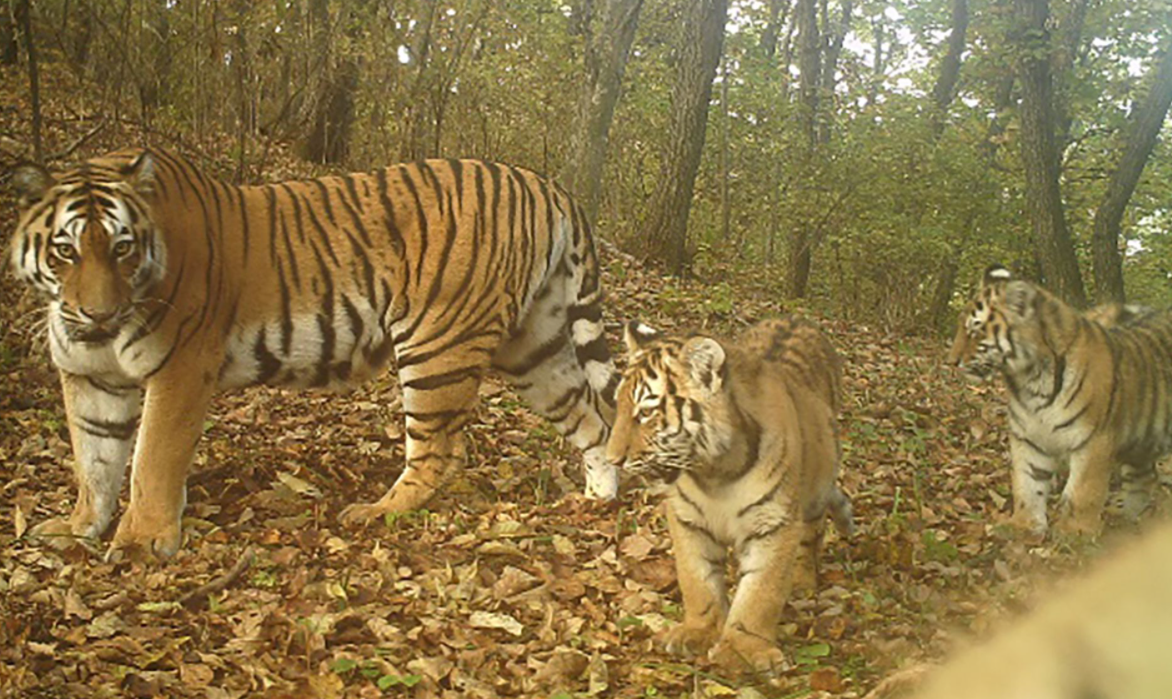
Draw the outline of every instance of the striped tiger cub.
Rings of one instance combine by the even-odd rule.
[[[22,211],[10,250],[16,273],[48,296],[50,353],[60,371],[80,493],[70,518],[43,523],[38,531],[94,537],[104,532],[114,513],[128,461],[132,462],[129,504],[113,537],[113,548],[135,544],[165,555],[179,547],[186,476],[212,395],[220,390],[257,384],[302,387],[339,387],[371,378],[396,360],[406,417],[406,468],[388,493],[375,503],[351,505],[342,515],[348,523],[421,507],[465,460],[462,429],[472,418],[484,372],[494,368],[584,453],[587,496],[609,500],[616,495],[617,476],[604,455],[618,379],[602,334],[599,272],[593,238],[581,209],[555,184],[523,168],[470,160],[431,160],[358,174],[256,186],[225,185],[174,152],[120,151],[57,175],[32,165],[13,173]]]
[[[844,536],[853,529],[850,502],[835,483],[841,457],[835,417],[840,405],[841,361],[825,335],[811,322],[789,318],[760,323],[731,343],[700,335],[681,339],[665,337],[643,324],[631,323],[624,332],[630,358],[617,392],[616,418],[606,454],[620,467],[653,473],[670,483],[666,509],[684,607],[684,623],[667,631],[663,640],[670,653],[709,653],[710,659],[731,670],[770,670],[784,665],[784,656],[776,644],[777,626],[792,585],[812,587],[816,584],[816,564],[827,510]],[[730,608],[724,571],[730,546],[739,565],[740,577]]]
[[[1134,519],[1148,506],[1156,475],[1156,460],[1172,448],[1172,314],[1110,303],[1081,314],[1041,287],[1012,277],[1008,269],[998,265],[988,269],[976,294],[961,315],[948,360],[978,379],[1000,372],[1009,388],[1010,451],[1013,472],[1014,512],[1012,524],[1035,536],[1047,532],[1047,499],[1060,471],[1069,472],[1061,494],[1058,528],[1069,533],[1097,534],[1112,475],[1121,466],[1121,513]]]

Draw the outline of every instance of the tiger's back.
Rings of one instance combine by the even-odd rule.
[[[68,530],[89,535],[104,529],[136,429],[155,465],[134,481],[159,497],[133,496],[115,541],[158,542],[157,530],[166,532],[161,550],[174,550],[185,474],[199,420],[215,390],[253,384],[330,387],[368,379],[395,358],[403,391],[407,426],[407,469],[382,501],[348,509],[346,519],[359,521],[420,506],[465,458],[460,429],[473,418],[479,380],[493,369],[586,453],[588,495],[613,498],[618,482],[603,455],[617,381],[602,334],[599,274],[593,239],[581,209],[556,185],[528,170],[479,160],[428,160],[364,173],[246,187],[222,184],[182,157],[165,151],[125,151],[88,162],[58,177],[27,167],[15,177],[25,208],[13,244],[15,269],[51,298],[50,345],[81,423],[98,412],[116,416],[118,444],[103,429],[75,440],[83,491]],[[84,484],[99,482],[100,507]]]

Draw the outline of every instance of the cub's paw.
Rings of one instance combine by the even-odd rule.
[[[691,625],[684,623],[663,631],[661,638],[661,643],[668,652],[676,655],[687,656],[701,655],[710,649],[717,640],[719,633],[719,629],[712,625]]]
[[[783,652],[772,642],[763,637],[738,631],[727,630],[707,655],[711,661],[725,670],[736,673],[754,673],[777,674],[790,668]]]
[[[1018,510],[1013,516],[1004,521],[1008,526],[1013,537],[1028,543],[1040,543],[1044,540],[1047,530],[1047,523],[1044,519],[1038,520],[1022,510]]]
[[[363,526],[393,511],[384,507],[379,503],[355,503],[344,508],[339,517],[341,523],[345,526]]]
[[[1066,514],[1058,519],[1054,527],[1055,531],[1062,536],[1075,537],[1096,538],[1102,530],[1101,516],[1079,516],[1072,514]]]
[[[82,528],[79,532],[68,518],[57,517],[47,520],[36,525],[29,530],[28,535],[33,538],[39,539],[55,549],[64,550],[68,549],[75,545],[80,544],[92,549],[95,538],[88,535],[88,528]]]
[[[161,557],[172,557],[179,549],[182,539],[182,530],[178,519],[163,523],[148,523],[144,520],[132,517],[129,512],[121,521],[115,533],[106,556],[107,561],[116,559],[122,551],[136,549]]]

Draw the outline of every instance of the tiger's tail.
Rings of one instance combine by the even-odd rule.
[[[838,532],[844,538],[850,537],[854,532],[853,508],[850,499],[836,484],[831,494],[829,505],[831,517]]]

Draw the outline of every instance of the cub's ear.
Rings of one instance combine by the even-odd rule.
[[[127,182],[131,184],[138,193],[149,194],[155,191],[157,174],[155,158],[149,150],[144,150],[139,156],[122,170]]]
[[[982,286],[988,286],[998,282],[1005,282],[1011,280],[1013,276],[1009,269],[1000,263],[996,263],[987,268],[984,274],[982,281]]]
[[[26,208],[33,203],[39,201],[44,195],[56,182],[51,173],[41,165],[28,163],[17,167],[12,171],[11,178],[12,186],[17,195],[20,208]]]
[[[1015,280],[1006,285],[1004,296],[1006,309],[1010,314],[1018,319],[1026,319],[1033,315],[1034,304],[1038,291],[1033,285],[1025,281]]]
[[[697,337],[689,340],[685,343],[684,350],[692,380],[699,386],[711,393],[715,393],[721,388],[723,371],[726,359],[725,349],[716,341],[706,337]]]
[[[635,352],[660,337],[660,332],[638,321],[631,321],[624,327],[624,342],[629,352]]]

